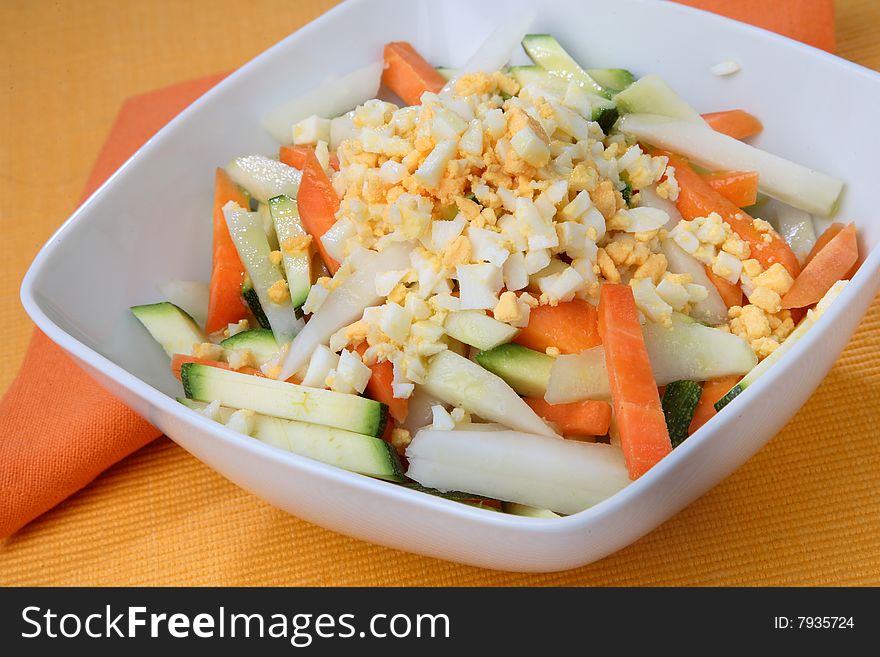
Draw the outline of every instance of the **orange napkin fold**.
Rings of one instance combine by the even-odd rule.
[[[7,537],[90,482],[105,469],[159,436],[160,432],[95,383],[63,350],[52,342],[40,330],[35,330],[20,371],[0,404],[0,538]],[[124,104],[91,172],[82,200],[93,192],[143,144],[183,109],[222,79],[226,74],[185,82],[128,99]]]
[[[102,471],[160,435],[158,431],[91,380],[72,360],[43,334],[36,329],[20,372],[0,404],[0,538],[5,538],[93,480]],[[174,116],[225,76],[216,75],[171,86],[126,100],[91,173],[84,196],[88,196],[135,151]],[[676,0],[682,3],[702,8],[763,27],[831,51],[834,46],[833,0]]]
[[[674,0],[675,2],[722,15],[732,19],[766,29],[830,52],[835,48],[834,0]]]

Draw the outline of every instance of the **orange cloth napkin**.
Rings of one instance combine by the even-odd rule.
[[[159,436],[160,432],[99,386],[39,330],[35,330],[20,372],[0,404],[0,538],[7,537],[90,482],[105,469]],[[130,99],[125,102],[91,172],[82,199],[88,197],[145,142],[183,109],[222,79],[226,74],[212,76],[175,85]]]
[[[62,350],[36,330],[19,373],[0,405],[0,538],[7,537],[84,486],[105,469],[159,436],[159,432],[92,381]],[[217,75],[168,87],[126,100],[90,175],[84,197],[89,195],[170,119],[225,76]],[[682,3],[714,11],[829,50],[834,48],[833,0],[675,0]]]
[[[708,11],[775,32],[788,37],[831,52],[835,46],[834,0],[675,0],[676,2]]]

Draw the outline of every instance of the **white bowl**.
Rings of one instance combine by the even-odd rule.
[[[203,462],[242,487],[282,509],[314,523],[362,539],[413,552],[489,568],[524,571],[551,571],[581,566],[621,548],[650,531],[733,472],[771,438],[804,403],[833,364],[878,290],[880,263],[880,223],[876,218],[875,165],[880,142],[875,111],[880,105],[880,75],[776,35],[672,3],[643,0],[548,0],[421,1],[359,0],[339,6],[253,60],[183,112],[115,173],[59,230],[37,256],[22,284],[23,305],[38,327],[74,357],[100,383]],[[650,472],[615,496],[584,512],[558,520],[530,519],[484,511],[348,472],[281,451],[226,429],[174,402],[181,389],[169,371],[167,358],[127,310],[132,305],[159,300],[156,286],[170,279],[208,279],[210,258],[212,184],[215,167],[238,155],[277,149],[260,124],[264,113],[333,74],[345,73],[377,59],[385,41],[406,39],[435,64],[460,65],[503,16],[536,5],[541,9],[532,31],[553,33],[579,61],[594,66],[624,66],[639,74],[660,73],[702,112],[744,106],[761,117],[766,128],[757,145],[847,180],[848,188],[839,217],[857,222],[866,260],[848,288],[811,332],[757,383]],[[730,58],[742,64],[742,71],[728,79],[712,76],[710,66]]]

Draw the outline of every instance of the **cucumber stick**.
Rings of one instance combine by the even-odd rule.
[[[250,350],[257,364],[261,365],[268,361],[276,355],[279,349],[278,345],[271,330],[262,328],[258,328],[240,332],[222,341],[220,344],[224,349],[245,349]]]
[[[283,364],[280,379],[285,380],[305,366],[318,346],[327,344],[331,335],[341,328],[361,318],[366,307],[381,303],[384,298],[376,293],[375,278],[379,272],[408,268],[413,244],[398,242],[388,246],[380,253],[367,251],[355,272],[332,290],[316,312],[312,314],[309,321],[293,342]]]
[[[552,367],[544,399],[551,404],[558,404],[589,400],[611,400],[611,394],[604,350],[601,345],[575,354],[565,354],[556,358]]]
[[[135,306],[131,308],[132,312],[150,333],[153,338],[161,345],[169,357],[175,354],[191,355],[195,344],[203,343],[207,341],[205,334],[192,318],[180,308],[169,302],[162,302],[154,304]]]
[[[220,404],[238,409],[249,409],[264,415],[333,427],[373,436],[382,436],[387,420],[387,405],[360,396],[313,388],[194,363],[187,363],[181,367],[181,377],[186,397],[197,401],[208,402],[219,399]]]
[[[270,260],[270,247],[262,225],[262,220],[259,214],[246,211],[232,201],[222,207],[230,235],[251,281],[260,305],[279,344],[290,343],[305,323],[296,317],[280,267]]]
[[[510,75],[522,86],[533,84],[549,93],[562,97],[566,96],[568,81],[561,77],[552,74],[540,66],[533,65],[531,66],[516,66],[509,69]],[[589,92],[589,99],[591,112],[590,116],[591,120],[596,121],[600,126],[607,133],[619,116],[615,103],[604,96]]]
[[[312,279],[310,251],[308,247],[297,250],[292,250],[284,247],[286,241],[305,238],[306,234],[300,220],[296,201],[284,194],[270,199],[269,204],[273,223],[278,240],[281,245],[282,260],[286,274],[292,305],[298,316],[302,316],[300,309],[307,297],[310,289]]]
[[[444,326],[447,334],[453,338],[473,347],[483,350],[491,349],[511,340],[518,334],[519,330],[488,315],[483,310],[468,310],[464,311],[452,312],[446,317]]]
[[[257,322],[262,328],[272,330],[261,304],[253,283],[247,275],[242,284],[242,297]]]
[[[662,406],[673,449],[683,442],[688,436],[688,429],[691,423],[696,408],[702,393],[702,388],[700,384],[694,381],[676,381],[667,385],[662,400]]]
[[[659,76],[651,74],[641,78],[616,95],[614,99],[620,114],[626,114],[635,113],[659,115],[706,125],[699,113],[682,98]]]
[[[738,383],[715,404],[715,410],[719,411],[750,386],[761,376],[804,336],[845,288],[847,281],[837,281],[813,310],[808,310],[807,315],[782,344],[756,366]]]
[[[276,160],[260,155],[250,155],[237,158],[226,166],[226,170],[232,180],[245,189],[249,195],[262,203],[268,203],[269,199],[282,194],[296,198],[302,174],[296,169]]]
[[[757,358],[748,343],[738,336],[697,323],[689,317],[674,313],[670,327],[648,321],[643,327],[643,336],[657,385],[667,385],[675,381],[686,380],[702,381],[733,375],[747,374],[757,363]]]
[[[350,471],[382,479],[398,482],[404,481],[402,468],[396,452],[392,446],[379,438],[336,428],[256,414],[254,418],[254,428],[252,437],[281,449]],[[185,398],[179,398],[179,402],[194,410],[201,411],[208,405]],[[222,406],[218,412],[217,420],[225,424],[235,410]]]
[[[611,92],[598,83],[584,70],[577,63],[562,47],[553,36],[544,34],[531,34],[525,36],[522,42],[523,48],[533,61],[553,75],[568,81],[574,81],[591,93],[608,98],[612,96]]]
[[[634,74],[628,70],[620,68],[608,68],[606,69],[588,69],[587,72],[596,82],[607,90],[616,94],[626,89],[635,82]]]
[[[428,394],[442,401],[462,408],[490,422],[497,422],[518,431],[559,438],[548,426],[517,394],[503,379],[464,357],[447,350],[434,356],[428,367],[424,388]]]
[[[502,379],[520,395],[532,397],[541,397],[545,394],[555,358],[517,344],[504,344],[492,349],[476,354],[476,361],[484,368]]]
[[[557,439],[515,431],[450,431],[423,429],[416,434],[406,451],[409,461],[408,476],[423,485],[442,490],[459,490],[566,514],[579,512],[614,494],[630,483],[621,449],[609,445]]]
[[[842,180],[805,167],[710,129],[705,123],[640,113],[628,114],[621,119],[619,127],[622,132],[654,146],[674,152],[709,170],[757,171],[759,175],[759,189],[765,194],[809,213],[829,217],[836,212],[844,185]]]

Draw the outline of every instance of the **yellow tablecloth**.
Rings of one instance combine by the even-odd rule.
[[[652,585],[879,584],[880,570],[880,305],[877,301],[827,380],[790,424],[736,474],[641,541],[596,564],[562,574],[528,575],[491,572],[398,552],[343,537],[281,513],[221,478],[165,438],[161,439],[112,468],[91,485],[0,545],[0,584],[461,585]],[[233,69],[334,4],[333,0],[252,0],[244,11],[232,0],[88,1],[10,0],[0,5],[0,24],[16,26],[0,43],[0,223],[0,327],[0,394],[14,377],[32,328],[17,300],[20,280],[36,251],[75,206],[90,168],[124,98],[178,81]],[[865,65],[880,69],[880,4],[873,0],[837,0],[838,54]]]

